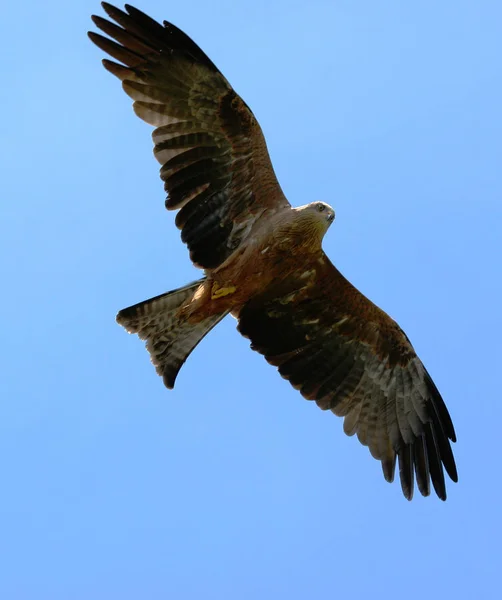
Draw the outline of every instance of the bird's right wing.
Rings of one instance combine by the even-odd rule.
[[[153,133],[154,154],[162,166],[160,174],[168,194],[166,205],[168,209],[180,209],[175,222],[182,231],[182,239],[188,246],[193,264],[206,269],[214,269],[223,263],[243,241],[257,220],[290,207],[276,179],[260,126],[251,111],[212,62],[187,35],[170,23],[161,25],[140,11],[128,5],[125,12],[104,2],[102,7],[117,24],[97,16],[92,17],[95,24],[113,40],[93,32],[89,33],[91,40],[118,62],[103,60],[105,68],[119,78],[125,91],[134,101],[134,110],[138,116],[156,128]]]

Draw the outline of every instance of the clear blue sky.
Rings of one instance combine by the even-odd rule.
[[[454,447],[461,481],[448,487],[448,502],[417,496],[408,504],[397,485],[384,482],[380,466],[355,439],[343,436],[342,421],[303,400],[237,333],[232,318],[224,322],[198,347],[181,372],[175,392],[167,392],[151,366],[142,343],[114,323],[116,310],[198,278],[164,204],[164,194],[152,152],[149,126],[138,120],[117,81],[100,66],[103,54],[86,39],[91,13],[103,14],[97,0],[7,2],[0,23],[2,82],[0,249],[2,335],[0,393],[0,597],[11,600],[336,598],[497,598],[500,591],[501,478],[500,453],[501,422],[502,90],[502,4],[497,0],[352,1],[142,1],[137,6],[158,19],[169,19],[187,31],[215,62],[260,119],[282,188],[295,206],[319,199],[334,205],[338,218],[325,239],[325,250],[346,276],[401,324],[440,388],[455,422],[459,441]]]

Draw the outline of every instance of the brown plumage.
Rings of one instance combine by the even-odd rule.
[[[385,479],[392,482],[397,459],[403,494],[412,498],[415,477],[421,494],[430,494],[430,481],[441,500],[446,498],[444,469],[454,482],[458,479],[450,442],[456,440],[453,425],[441,396],[405,334],[393,320],[358,291],[337,270],[322,251],[322,239],[334,218],[334,210],[322,201],[293,209],[280,189],[269,158],[264,137],[254,115],[207,56],[188,36],[168,22],[161,25],[128,4],[125,12],[103,2],[104,9],[115,23],[93,15],[94,23],[112,39],[90,32],[91,40],[119,63],[104,59],[104,67],[121,80],[123,88],[134,101],[135,114],[156,128],[153,133],[154,153],[161,166],[160,174],[167,192],[166,208],[179,211],[175,220],[195,265],[206,271],[202,280],[118,312],[117,319],[127,330],[145,339],[154,364],[167,387],[173,388],[178,371],[198,342],[229,312],[238,319],[238,330],[251,341],[251,347],[260,353],[307,399],[344,418],[344,432],[356,436],[382,464]]]

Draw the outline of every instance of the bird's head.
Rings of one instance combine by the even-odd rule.
[[[326,232],[334,220],[335,216],[334,208],[323,202],[317,201],[294,209],[294,227],[303,238],[307,244],[315,247],[319,247]]]
[[[333,222],[335,218],[335,212],[333,208],[325,202],[317,201],[294,209],[298,214],[298,218],[313,225],[320,232],[322,237]]]

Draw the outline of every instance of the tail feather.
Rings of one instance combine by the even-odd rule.
[[[212,328],[224,318],[229,311],[208,317],[196,323],[190,322],[182,315],[180,309],[189,303],[193,296],[204,280],[202,279],[175,290],[158,296],[124,309],[119,312],[116,319],[129,333],[135,333],[142,339],[147,340],[146,347],[158,374],[163,377],[163,381],[167,388],[172,389],[179,371],[191,352]]]

